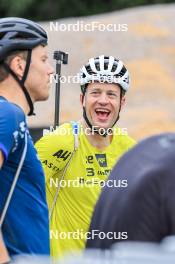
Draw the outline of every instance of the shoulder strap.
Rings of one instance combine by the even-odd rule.
[[[78,147],[79,141],[78,142],[78,137],[79,129],[78,122],[74,121],[71,122],[71,123],[73,131],[74,140],[74,144],[72,153],[65,167],[64,168],[60,181],[61,182],[63,180],[70,163],[71,162],[76,151]],[[49,219],[50,221],[53,211],[53,210],[57,201],[59,192],[61,187],[60,184],[59,184],[57,188],[56,194],[55,194],[51,208],[49,212]]]
[[[79,142],[78,141],[78,137],[79,129],[78,122],[74,121],[71,122],[73,131],[74,139],[74,150],[76,151],[78,147]]]

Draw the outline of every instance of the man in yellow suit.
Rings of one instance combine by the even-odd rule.
[[[108,176],[116,162],[121,156],[125,152],[135,144],[135,141],[128,136],[126,130],[118,128],[115,125],[119,118],[119,113],[125,103],[125,94],[129,87],[129,74],[122,61],[111,56],[106,56],[102,55],[96,58],[91,58],[81,70],[81,92],[80,99],[83,109],[83,114],[82,119],[78,122],[66,123],[58,127],[55,131],[44,136],[37,142],[36,147],[40,158],[42,162],[46,177],[47,194],[47,198],[50,211],[50,228],[51,250],[52,256],[56,258],[71,252],[84,249],[86,240],[92,236],[88,232],[92,214],[99,195],[103,186],[107,184],[119,188],[123,188],[127,187],[127,182],[108,182]]]

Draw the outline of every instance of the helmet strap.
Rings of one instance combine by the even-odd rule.
[[[18,83],[20,87],[21,87],[23,91],[29,106],[30,110],[28,114],[28,116],[35,115],[34,110],[34,108],[32,100],[29,93],[26,88],[24,84],[27,77],[27,76],[29,69],[31,60],[31,56],[32,50],[28,50],[26,62],[26,65],[22,79],[20,80],[18,77],[12,70],[7,63],[4,62],[3,65],[7,72],[9,72]]]
[[[23,76],[21,82],[24,84],[26,80],[28,74],[31,61],[32,50],[28,50],[27,54],[26,65]]]

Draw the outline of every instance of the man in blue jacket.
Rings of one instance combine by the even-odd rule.
[[[44,174],[26,124],[26,115],[34,115],[33,102],[47,100],[49,93],[49,78],[53,71],[52,66],[48,63],[47,40],[47,33],[37,23],[21,18],[5,18],[0,20],[0,224],[4,241],[10,256],[21,254],[39,254],[50,255],[49,240],[49,231],[48,210],[46,200]],[[8,196],[14,184],[15,187],[11,197]],[[19,169],[19,178],[15,178]],[[8,206],[8,198],[10,200]]]

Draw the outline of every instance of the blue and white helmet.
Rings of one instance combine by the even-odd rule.
[[[122,61],[113,57],[114,56],[107,56],[101,55],[98,57],[94,58],[90,58],[87,64],[82,67],[80,71],[80,82],[82,93],[85,93],[86,88],[88,83],[90,83],[96,81],[103,83],[105,82],[110,83],[115,83],[119,85],[124,91],[124,92],[128,91],[129,87],[129,73],[127,69],[125,67]]]

